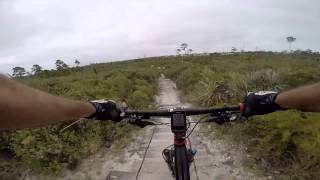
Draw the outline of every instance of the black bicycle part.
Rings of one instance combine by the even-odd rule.
[[[175,171],[174,167],[175,169],[174,160],[174,153],[173,146],[170,146],[166,148],[162,151],[163,160],[164,159],[168,166],[168,167],[172,174],[172,177],[175,177]]]
[[[128,117],[133,119],[132,123],[137,125],[141,127],[145,127],[147,125],[157,125],[149,121],[141,120],[144,119],[148,119],[153,116],[164,117],[171,117],[171,129],[174,134],[174,143],[173,156],[172,154],[172,150],[163,150],[163,154],[164,158],[176,179],[177,180],[190,180],[190,174],[189,167],[191,160],[190,156],[186,147],[186,140],[199,122],[199,120],[197,123],[188,135],[186,135],[187,130],[190,125],[190,122],[187,122],[186,116],[205,114],[209,114],[214,117],[218,119],[217,123],[227,122],[230,114],[236,113],[240,113],[244,107],[240,105],[234,106],[225,106],[221,108],[214,108],[192,109],[172,109],[152,111],[144,111],[126,110],[123,117]],[[174,170],[172,169],[174,164]]]
[[[153,110],[155,111],[150,110],[142,111],[130,110],[126,110],[125,112],[125,116],[129,117],[134,116],[140,117],[143,119],[148,119],[153,116],[162,117],[171,117],[172,114],[178,112],[184,112],[186,116],[198,115],[205,114],[213,114],[221,112],[231,111],[234,112],[239,112],[240,114],[241,106],[242,105],[235,105],[231,106],[226,106],[219,108],[196,108],[176,109],[171,109]]]
[[[184,112],[177,111],[177,112],[172,113],[171,118],[171,129],[173,133],[185,132],[187,129],[187,121],[186,116]]]
[[[131,124],[135,125],[141,128],[143,128],[149,125],[158,125],[153,122],[148,121],[144,120],[143,120],[140,118],[132,118],[127,121]]]
[[[185,145],[183,146],[175,145],[174,152],[175,159],[174,157],[175,163],[174,161],[175,166],[175,170],[176,174],[175,173],[176,180],[190,180],[189,164],[188,159],[188,153]]]

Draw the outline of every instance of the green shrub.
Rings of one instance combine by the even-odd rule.
[[[85,157],[95,152],[107,141],[117,144],[125,145],[128,143],[134,128],[127,124],[117,124],[109,122],[86,121],[75,125],[61,133],[60,130],[67,125],[67,123],[57,124],[42,128],[11,132],[1,132],[0,137],[0,152],[3,150],[10,150],[18,158],[33,170],[41,173],[57,175],[67,168],[73,168]],[[148,108],[153,107],[153,97],[157,92],[159,72],[155,71],[151,71],[141,66],[139,62],[123,66],[124,62],[119,62],[120,65],[114,64],[99,64],[78,69],[71,69],[65,72],[46,71],[45,74],[41,74],[37,76],[26,77],[18,80],[28,85],[52,94],[85,101],[99,99],[112,99],[117,101],[126,100],[130,102],[131,108]]]
[[[106,99],[113,99],[117,101],[126,100],[131,108],[146,109],[153,108],[153,96],[158,92],[158,78],[161,73],[175,81],[181,91],[181,97],[185,100],[201,106],[211,106],[224,103],[236,103],[243,100],[244,95],[249,91],[268,90],[277,90],[281,91],[303,85],[320,81],[319,60],[319,55],[285,54],[262,52],[253,53],[239,53],[235,55],[225,55],[214,53],[209,56],[175,57],[164,57],[141,59],[113,63],[97,64],[69,70],[65,72],[51,71],[46,71],[36,76],[23,78],[19,80],[34,87],[53,94],[81,100]],[[256,153],[257,159],[264,158],[273,166],[280,169],[298,179],[314,179],[319,176],[319,147],[320,123],[318,114],[302,114],[297,112],[290,111],[271,114],[267,116],[260,116],[247,123],[238,123],[232,126],[224,126],[222,132],[234,132],[236,141],[252,139],[260,139],[259,143],[248,144],[252,153]],[[76,165],[79,160],[94,152],[106,141],[122,144],[128,142],[133,127],[125,124],[87,122],[73,127],[62,134],[58,133],[63,125],[53,125],[46,128],[8,133],[6,132],[0,135],[0,150],[9,149],[35,170],[57,174],[67,167]]]
[[[131,107],[136,109],[139,108],[139,107],[144,109],[147,108],[148,108],[148,103],[145,103],[149,101],[147,100],[150,100],[150,97],[142,91],[141,90],[137,90],[133,92],[133,94],[129,96],[127,101],[130,108]]]
[[[211,106],[226,103],[234,104],[242,101],[247,92],[251,91],[272,90],[281,91],[303,85],[318,82],[320,81],[319,63],[316,59],[320,56],[302,55],[293,55],[266,53],[242,53],[238,55],[224,55],[214,54],[204,57],[195,57],[184,60],[183,64],[176,63],[182,61],[178,59],[172,62],[173,66],[165,71],[166,75],[177,81],[177,85],[181,91],[181,97],[190,102],[203,106]],[[229,134],[234,134],[231,139],[235,142],[243,142],[247,144],[248,139],[260,139],[259,143],[249,143],[248,147],[258,160],[264,158],[270,166],[267,167],[273,167],[277,170],[281,170],[291,178],[304,179],[316,179],[320,175],[318,171],[320,159],[319,143],[320,135],[320,127],[319,114],[302,113],[290,111],[286,111],[257,117],[247,123],[240,123],[230,126],[224,126],[220,131]]]
[[[262,116],[258,116],[249,122],[249,126],[246,130],[246,134],[250,134],[251,136],[258,137],[261,139],[259,144],[253,144],[253,148],[254,152],[259,153],[259,156],[267,159],[271,166],[275,167],[290,174],[298,174],[296,178],[300,176],[307,179],[313,179],[319,175],[318,170],[318,165],[320,161],[320,125],[319,121],[320,115],[317,113],[304,113],[292,111],[283,111]],[[300,167],[296,169],[293,167]]]

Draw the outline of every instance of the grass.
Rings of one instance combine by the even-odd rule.
[[[319,61],[320,55],[283,54],[267,53],[243,53],[245,54],[217,55],[201,57],[180,57],[180,65],[176,64],[173,68],[167,70],[166,75],[176,81],[183,97],[188,101],[201,106],[211,106],[220,105],[226,103],[233,104],[243,101],[243,97],[250,91],[271,90],[282,91],[307,84],[315,83],[320,81]],[[319,177],[320,147],[319,141],[320,131],[319,113],[304,113],[293,111],[285,111],[252,118],[248,121],[223,126],[218,128],[214,125],[213,128],[218,129],[222,138],[227,138],[234,143],[240,142],[248,147],[248,153],[254,158],[250,163],[253,167],[263,169],[267,171],[280,171],[281,175],[275,174],[276,177],[283,179],[316,179]]]
[[[226,103],[231,104],[241,102],[248,91],[269,90],[284,91],[295,87],[320,81],[320,54],[306,54],[302,53],[286,54],[267,52],[252,52],[252,53],[218,54],[211,54],[207,56],[187,56],[150,58],[112,63],[99,64],[59,71],[45,71],[35,76],[21,78],[19,81],[52,94],[80,100],[89,100],[105,98],[119,101],[126,100],[131,108],[147,109],[154,108],[153,97],[158,91],[158,78],[161,72],[176,82],[184,100],[200,106],[213,106]],[[320,146],[319,142],[320,128],[319,113],[304,113],[293,111],[286,111],[252,118],[248,121],[244,121],[230,125],[226,125],[218,128],[222,138],[227,138],[231,141],[245,144],[248,148],[248,153],[253,157],[251,162],[252,166],[263,169],[274,169],[281,172],[285,178],[298,179],[316,179],[319,175]],[[83,158],[97,151],[104,142],[118,143],[127,143],[133,129],[128,125],[99,122],[86,122],[72,128],[62,134],[57,133],[65,124],[59,124],[45,128],[14,132],[2,132],[0,144],[0,151],[8,150],[21,161],[37,172],[55,174],[61,173],[64,169],[73,167]]]
[[[127,124],[107,122],[91,121],[84,121],[62,132],[59,131],[69,123],[61,123],[42,128],[18,131],[5,131],[0,133],[0,152],[10,152],[19,163],[16,163],[20,168],[22,163],[36,173],[40,173],[52,175],[59,175],[66,169],[74,169],[82,159],[98,151],[102,145],[106,142],[117,145],[125,145],[129,143],[131,136],[135,129],[133,126]],[[147,109],[154,108],[153,100],[153,96],[157,93],[159,72],[146,68],[147,64],[142,66],[140,62],[122,62],[115,64],[111,63],[107,64],[99,64],[60,71],[46,71],[34,76],[24,77],[17,80],[32,87],[57,95],[79,100],[87,101],[98,99],[112,99],[118,102],[124,100],[133,108]],[[17,175],[15,169],[3,164],[3,166],[8,172],[6,174]],[[1,178],[7,176],[4,174]],[[13,176],[13,179],[18,178]]]

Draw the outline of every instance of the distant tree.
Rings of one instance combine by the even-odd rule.
[[[232,47],[231,50],[232,54],[233,53],[237,52],[237,48],[236,47]]]
[[[31,71],[33,74],[37,74],[41,72],[42,71],[42,67],[40,65],[36,64],[34,64],[31,69]]]
[[[182,43],[178,49],[176,50],[176,54],[179,55],[188,55],[192,54],[193,50],[190,48],[188,48],[188,44],[186,43]]]
[[[11,70],[13,71],[12,76],[15,77],[21,77],[25,75],[26,75],[26,71],[25,68],[21,67],[17,67],[19,66],[15,67]]]
[[[77,68],[80,64],[80,61],[77,59],[75,59],[75,62],[74,62]]]
[[[56,65],[56,69],[59,70],[64,70],[69,68],[69,67],[64,61],[60,60],[56,60],[55,65]]]
[[[181,49],[176,49],[176,54],[179,55],[180,55],[181,51]]]
[[[295,37],[291,36],[287,37],[286,39],[289,45],[289,50],[291,53],[291,44],[297,39]]]
[[[183,51],[186,56],[187,52],[188,44],[186,43],[182,43],[180,46],[181,53]]]
[[[180,46],[181,51],[182,50],[186,50],[188,46],[188,44],[186,43],[182,43]]]

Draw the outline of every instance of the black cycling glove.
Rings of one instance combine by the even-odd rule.
[[[102,120],[100,121],[109,120],[115,121],[117,122],[121,121],[120,113],[121,113],[115,102],[111,100],[107,100],[109,101],[99,102],[89,102],[96,108],[96,112],[87,118],[94,118],[97,120]]]
[[[246,117],[249,117],[255,115],[260,115],[270,113],[279,110],[283,110],[275,101],[278,94],[277,92],[267,91],[261,91],[253,93],[248,93],[248,95],[246,96],[244,101],[245,107],[244,111],[242,115]]]

